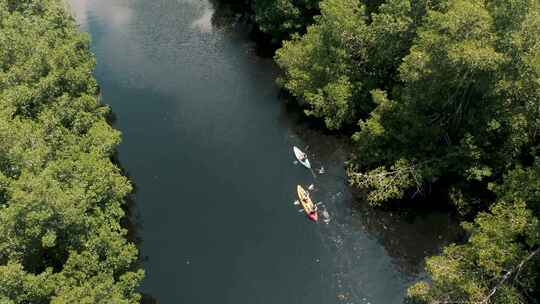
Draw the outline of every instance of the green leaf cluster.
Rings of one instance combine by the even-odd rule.
[[[427,259],[427,270],[431,278],[429,282],[423,281],[411,286],[408,291],[408,302],[413,303],[494,303],[498,304],[515,303],[536,303],[540,295],[539,285],[540,279],[540,227],[539,214],[540,200],[538,183],[540,179],[540,161],[538,160],[529,169],[517,168],[506,175],[502,184],[494,187],[499,199],[487,212],[483,212],[478,215],[473,223],[464,223],[463,226],[470,235],[467,243],[460,245],[453,244],[445,248],[442,255],[433,257]],[[531,183],[521,183],[528,180]]]
[[[259,29],[268,35],[276,44],[296,33],[303,33],[307,25],[312,23],[313,17],[319,13],[319,4],[320,0],[253,0],[253,12],[254,20]]]
[[[279,46],[283,40],[288,39],[295,34],[300,34],[305,33],[306,27],[313,23],[313,17],[320,13],[319,6],[320,0],[216,0],[215,3],[220,8],[235,14],[251,24],[258,35],[261,35],[267,46]]]
[[[120,134],[105,121],[108,109],[99,102],[97,83],[92,75],[95,60],[89,51],[88,35],[79,32],[63,1],[55,0],[30,0],[22,1],[0,0],[0,303],[137,303],[140,297],[135,291],[144,273],[134,267],[138,253],[136,247],[126,240],[127,230],[119,224],[124,215],[125,196],[133,189],[128,180],[110,160],[120,140]]]
[[[505,1],[489,3],[470,1],[448,1],[442,9],[428,10],[408,55],[404,57],[398,70],[400,81],[392,90],[400,92],[392,100],[381,98],[375,90],[371,92],[377,105],[367,118],[360,121],[360,130],[352,137],[358,144],[357,162],[366,169],[375,166],[390,166],[402,158],[421,165],[416,167],[425,184],[443,178],[455,192],[466,196],[489,197],[488,184],[499,181],[506,171],[535,154],[538,139],[539,121],[540,75],[532,57],[536,58],[540,52],[538,3],[534,1],[523,1],[523,14],[511,15],[513,27],[500,27],[497,13]],[[469,206],[464,212],[477,208]]]
[[[370,95],[371,90],[391,88],[397,80],[396,73],[402,58],[406,55],[414,37],[414,31],[427,4],[423,1],[416,2],[397,0],[391,0],[381,4],[376,12],[368,13],[366,5],[359,1],[328,0],[320,3],[321,15],[314,18],[316,23],[308,27],[306,33],[283,43],[283,47],[276,52],[276,61],[283,71],[283,75],[278,82],[301,102],[307,106],[306,114],[324,119],[328,128],[335,129],[354,124],[372,110],[375,104]]]

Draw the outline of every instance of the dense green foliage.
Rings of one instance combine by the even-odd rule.
[[[405,190],[414,184],[418,186],[442,178],[450,184],[451,194],[458,208],[466,214],[475,204],[486,203],[482,198],[492,199],[484,193],[488,183],[497,180],[510,168],[530,154],[537,142],[538,118],[538,104],[540,95],[539,70],[532,59],[538,55],[540,21],[536,2],[531,2],[523,15],[515,14],[508,16],[514,26],[497,27],[495,13],[503,10],[496,7],[501,3],[484,4],[467,1],[451,1],[440,10],[430,10],[424,20],[425,25],[418,29],[415,41],[399,68],[400,82],[395,90],[400,92],[391,99],[383,94],[372,91],[376,107],[368,118],[360,122],[361,130],[352,137],[359,145],[357,162],[361,168],[371,170],[375,174],[404,171],[408,171],[404,180],[396,179],[399,190],[394,193],[385,193],[384,188],[370,182],[371,174],[352,174],[354,181],[365,182],[372,187],[371,201],[376,203],[389,198],[401,198]],[[385,183],[392,184],[394,174],[390,173]]]
[[[494,187],[500,199],[491,208],[490,213],[480,213],[473,224],[464,222],[463,227],[470,233],[468,243],[461,245],[451,245],[445,248],[441,256],[432,257],[427,260],[427,269],[432,278],[432,285],[425,282],[417,283],[409,289],[409,298],[411,303],[434,303],[438,302],[469,303],[538,303],[540,295],[540,222],[538,218],[540,205],[540,159],[531,167],[526,169],[520,168],[514,169],[506,175],[502,184]]]
[[[109,110],[99,102],[97,85],[92,75],[94,60],[90,53],[87,35],[78,32],[75,22],[60,0],[0,0],[0,303],[137,303],[140,297],[134,291],[143,275],[142,271],[133,270],[138,253],[136,247],[126,240],[126,229],[119,224],[124,215],[124,198],[131,190],[131,185],[111,161],[111,157],[120,139],[120,134],[108,125],[105,118]]]
[[[239,12],[252,21],[259,31],[266,34],[273,44],[278,45],[284,40],[290,38],[296,34],[301,34],[305,33],[306,27],[310,25],[314,22],[314,17],[320,14],[320,6],[321,0],[215,0],[218,5],[224,4],[234,11]],[[370,13],[378,10],[382,0],[365,0],[366,12]]]
[[[395,74],[402,58],[407,52],[411,43],[416,23],[416,14],[424,5],[421,0],[413,6],[407,1],[390,1],[382,4],[377,12],[368,16],[365,6],[356,1],[329,0],[321,3],[321,16],[315,17],[316,23],[308,28],[306,35],[294,37],[291,41],[285,41],[282,48],[276,53],[276,61],[284,70],[284,75],[280,80],[283,86],[296,97],[309,105],[308,114],[323,118],[330,129],[337,129],[346,124],[354,123],[373,108],[370,91],[377,88],[390,88],[395,82]]]
[[[540,0],[425,0],[421,1],[391,0],[377,2],[354,0],[322,0],[320,4],[320,16],[315,17],[304,34],[293,34],[276,53],[275,59],[284,72],[278,82],[304,106],[306,114],[323,119],[329,129],[353,129],[352,139],[357,147],[349,166],[350,183],[366,190],[367,199],[372,205],[418,196],[433,184],[440,189],[447,189],[448,199],[459,213],[475,220],[464,225],[470,236],[466,244],[448,246],[441,256],[430,258],[426,266],[433,281],[419,283],[409,290],[409,300],[419,303],[538,303],[540,278],[540,140]]]
[[[319,14],[319,4],[320,0],[213,0],[218,8],[217,13],[222,9],[241,14],[247,20],[255,26],[258,33],[264,33],[265,44],[275,45],[279,45],[282,40],[290,38],[292,35],[305,32],[306,26],[313,22],[313,17]]]
[[[268,34],[276,43],[289,37],[295,33],[303,32],[307,24],[311,23],[312,17],[318,13],[318,6],[319,0],[253,0],[253,6],[255,21],[261,31]]]

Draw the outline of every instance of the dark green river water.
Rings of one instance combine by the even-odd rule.
[[[258,58],[244,28],[235,25],[218,26],[215,9],[205,0],[70,0],[71,5],[81,27],[92,35],[92,48],[97,60],[95,74],[102,89],[103,101],[111,106],[116,116],[115,127],[123,132],[123,142],[119,149],[120,162],[136,186],[134,219],[142,261],[146,276],[140,288],[149,303],[291,304],[374,303],[401,303],[407,286],[422,276],[423,257],[438,252],[441,245],[454,237],[455,225],[446,215],[436,213],[408,216],[373,210],[361,202],[354,202],[346,183],[344,168],[347,152],[342,140],[313,129],[298,112],[287,109],[275,84],[277,70],[271,60]],[[294,204],[297,184],[307,185],[315,183],[314,199],[322,202],[330,215],[330,222],[316,224],[307,220]],[[313,174],[293,162],[292,145],[306,148],[315,168],[325,167],[325,174]]]

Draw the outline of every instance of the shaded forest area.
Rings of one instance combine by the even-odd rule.
[[[540,265],[540,144],[540,2],[533,0],[499,0],[477,1],[451,0],[391,1],[320,0],[222,0],[219,5],[227,4],[255,27],[254,31],[276,46],[275,60],[282,70],[278,83],[303,107],[306,114],[322,120],[328,129],[352,134],[351,140],[356,148],[347,167],[351,184],[365,192],[367,201],[374,206],[398,205],[405,200],[413,202],[429,196],[429,188],[443,189],[445,200],[432,200],[433,204],[449,204],[465,221],[462,225],[467,234],[466,243],[447,246],[441,255],[426,259],[430,282],[420,282],[409,288],[408,301],[412,303],[540,303]]]

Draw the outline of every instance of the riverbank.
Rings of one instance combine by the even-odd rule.
[[[136,265],[138,252],[135,246],[127,240],[127,229],[120,224],[124,217],[125,200],[131,189],[131,184],[112,161],[116,148],[120,141],[120,133],[107,123],[108,107],[99,102],[97,81],[93,78],[94,57],[90,54],[88,37],[79,31],[63,1],[0,1],[0,40],[2,75],[0,79],[0,117],[0,265],[0,302],[13,303],[66,303],[83,302],[138,303],[141,297],[135,290],[145,274]]]

